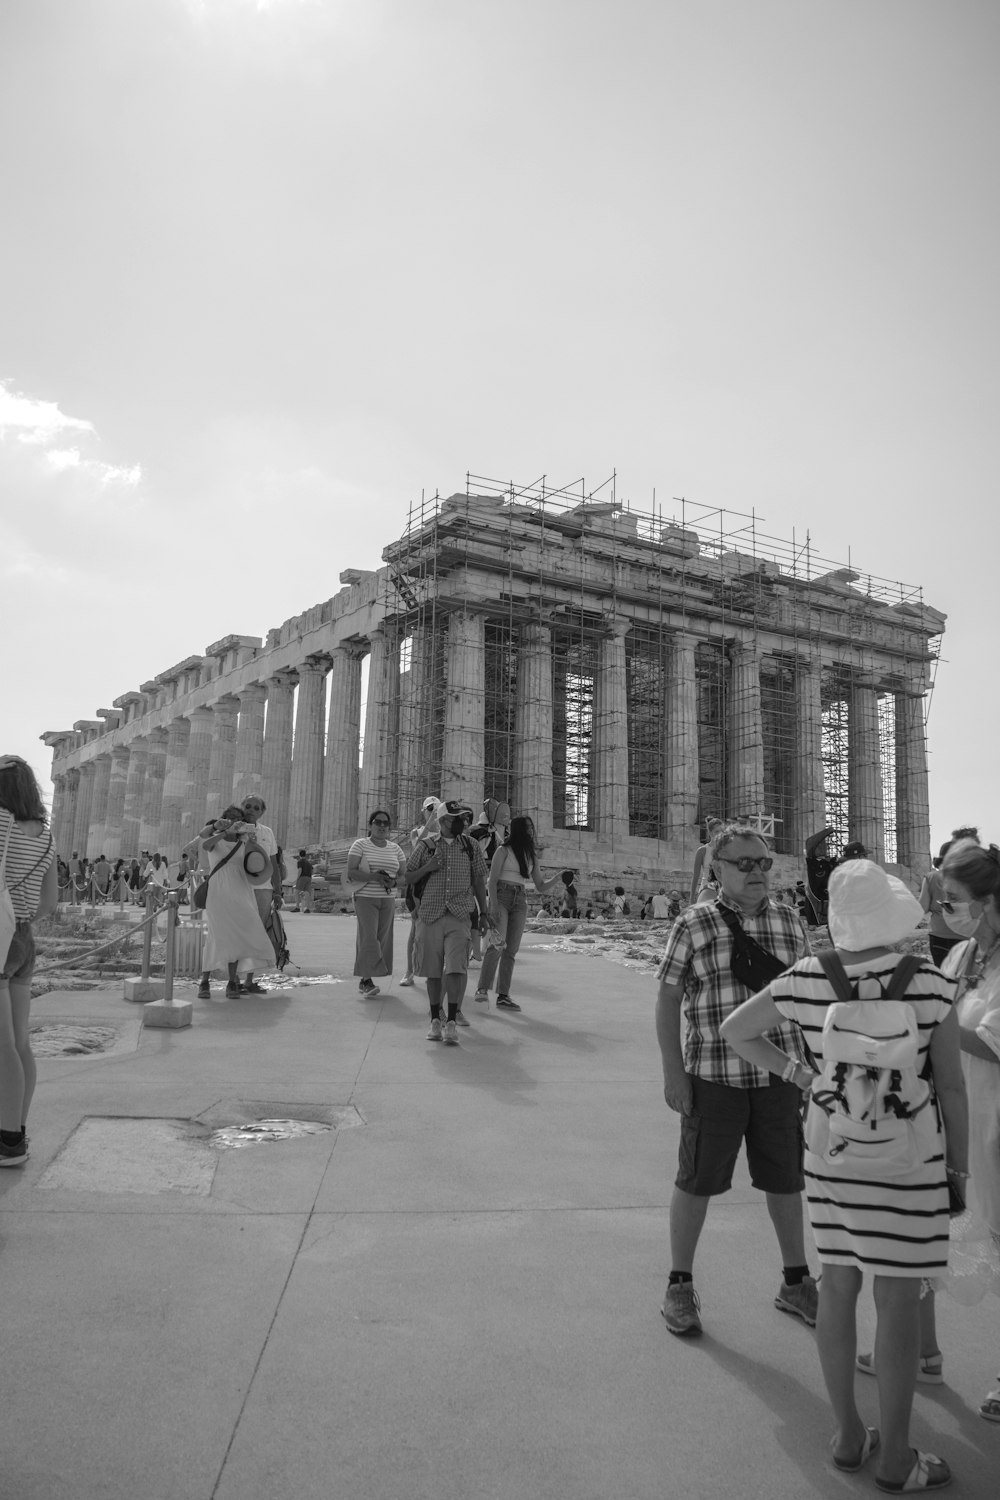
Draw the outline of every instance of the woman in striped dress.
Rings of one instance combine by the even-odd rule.
[[[56,854],[38,784],[29,765],[18,756],[0,756],[0,865],[10,897],[16,925],[7,954],[0,954],[0,1167],[19,1167],[28,1156],[25,1126],[35,1084],[36,1070],[30,1043],[30,998],[35,959],[35,947],[31,924],[35,916],[53,913],[58,903],[58,876]]]
[[[904,997],[915,1013],[919,1031],[918,1075],[927,1066],[937,1104],[916,1116],[923,1164],[906,1176],[879,1177],[875,1170],[834,1164],[807,1148],[815,1127],[825,1118],[813,1100],[806,1126],[805,1169],[809,1215],[823,1270],[816,1335],[823,1372],[838,1427],[830,1445],[837,1468],[856,1472],[878,1448],[876,1485],[891,1493],[944,1487],[952,1477],[946,1462],[909,1446],[909,1423],[918,1362],[920,1296],[933,1278],[945,1276],[948,1258],[950,1177],[958,1197],[967,1172],[967,1119],[952,983],[927,961],[911,978]],[[924,913],[905,886],[865,859],[838,866],[831,876],[829,926],[837,952],[861,1000],[882,998],[900,956],[890,948],[912,932]],[[788,1060],[762,1033],[788,1019],[798,1024],[817,1064],[823,1061],[823,1026],[828,1006],[838,999],[816,958],[805,958],[737,1010],[722,1024],[722,1036],[738,1054],[810,1091],[817,1074]],[[864,1270],[873,1273],[877,1324],[875,1359],[882,1429],[865,1428],[855,1403],[856,1305]]]

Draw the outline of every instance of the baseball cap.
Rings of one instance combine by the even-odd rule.
[[[443,804],[439,810],[439,814],[445,814],[451,816],[459,816],[471,823],[474,817],[474,811],[471,805],[460,800],[449,800]]]
[[[425,811],[429,808],[437,808],[440,804],[439,799],[433,796],[427,796],[421,804],[421,810]]]

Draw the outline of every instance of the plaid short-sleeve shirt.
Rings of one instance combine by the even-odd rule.
[[[449,841],[436,834],[422,838],[407,860],[407,870],[419,869],[427,860],[430,852],[440,843],[446,854],[444,867],[431,873],[427,879],[420,900],[418,916],[420,921],[433,922],[449,911],[458,916],[470,915],[477,906],[473,883],[476,874],[485,883],[487,871],[481,847],[477,841],[469,839],[467,846],[461,837]]]
[[[674,922],[658,972],[658,981],[685,990],[682,1004],[685,1072],[719,1084],[743,1088],[767,1086],[771,1075],[740,1058],[718,1035],[722,1023],[751,993],[731,972],[732,936],[717,908],[723,904],[738,917],[748,935],[789,966],[810,952],[809,939],[797,912],[768,900],[750,916],[719,897],[713,902],[703,902],[684,911]],[[807,1062],[798,1027],[787,1023],[765,1034],[781,1049],[801,1062]]]

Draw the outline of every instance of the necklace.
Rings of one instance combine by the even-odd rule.
[[[965,990],[972,990],[977,988],[983,977],[986,969],[995,953],[1000,945],[1000,934],[996,935],[988,948],[971,965],[965,981]]]

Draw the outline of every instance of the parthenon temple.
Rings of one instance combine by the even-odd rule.
[[[268,822],[285,848],[343,848],[379,806],[408,829],[426,794],[497,799],[532,817],[551,860],[582,868],[621,866],[651,872],[688,867],[706,816],[746,817],[771,835],[778,855],[799,853],[806,835],[826,825],[864,844],[876,858],[920,874],[930,866],[925,708],[945,616],[922,601],[919,589],[815,558],[809,542],[763,537],[754,517],[681,503],[670,518],[585,489],[503,484],[469,475],[465,492],[412,505],[404,534],[385,548],[377,571],[345,570],[336,594],[259,637],[231,634],[113,699],[113,706],[42,737],[53,751],[53,827],[60,852],[132,856],[146,848],[174,857],[210,816],[251,792],[265,796]]]

